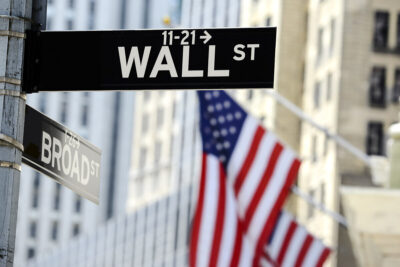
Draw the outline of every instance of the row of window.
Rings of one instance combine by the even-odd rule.
[[[90,99],[89,93],[85,91],[82,95],[82,102],[80,119],[81,125],[85,127],[89,125],[89,121]],[[69,93],[67,92],[63,92],[62,95],[60,107],[60,115],[59,115],[61,123],[67,123],[68,117]],[[47,101],[48,103],[47,94],[45,93],[41,93],[39,99],[39,109],[42,113],[46,113],[47,109]]]
[[[50,239],[53,241],[57,241],[58,237],[59,228],[59,224],[57,221],[53,221],[51,226]],[[37,234],[37,223],[36,221],[32,221],[29,226],[29,234],[30,238],[36,238]],[[72,227],[72,235],[73,237],[79,235],[80,231],[80,226],[78,223],[74,223]],[[28,248],[27,254],[27,258],[29,259],[34,257],[35,255],[35,249],[33,248]]]
[[[333,54],[334,50],[335,36],[336,26],[336,22],[334,18],[332,18],[329,24],[329,45],[327,48],[324,46],[324,42],[326,31],[327,30],[323,27],[318,28],[317,43],[317,50],[316,63],[317,65],[321,63],[325,56],[327,56],[331,57]]]
[[[385,107],[386,105],[387,95],[386,90],[387,92],[386,81],[386,67],[373,67],[370,77],[369,88],[369,102],[370,106],[375,107]],[[393,89],[390,98],[393,103],[398,103],[400,95],[400,68],[395,69],[395,80]]]
[[[51,240],[56,241],[57,241],[58,237],[58,233],[59,225],[57,221],[53,221],[51,228],[51,237],[50,235]],[[36,221],[32,221],[29,226],[29,234],[30,238],[36,238],[37,234],[37,223]],[[78,223],[74,223],[72,229],[72,236],[77,236],[80,232],[80,226]]]
[[[40,174],[36,171],[34,178],[32,192],[32,203],[31,201],[32,208],[38,208],[39,206],[40,183]],[[57,211],[60,209],[61,195],[61,186],[58,182],[57,184],[56,182],[55,187],[53,202],[53,210]],[[80,196],[76,195],[76,197],[74,207],[74,212],[76,213],[80,213],[81,211],[82,203],[82,199]]]
[[[323,93],[322,86],[322,81],[317,81],[314,87],[313,100],[313,105],[315,109],[318,109],[321,105],[321,100],[323,99],[322,94]],[[326,83],[326,93],[325,97],[326,101],[330,101],[332,97],[332,84],[333,80],[332,73],[328,73],[327,75],[325,85]]]
[[[390,15],[388,11],[377,11],[376,13],[375,11],[374,22],[373,45],[374,50],[377,51],[384,51],[388,49],[389,30],[390,24]],[[396,46],[396,50],[400,50],[400,14],[398,14],[397,17],[397,31]]]
[[[323,206],[325,206],[325,186],[326,188],[325,183],[322,182],[319,187],[317,191],[317,189],[311,189],[309,192],[309,196],[313,199],[315,199],[316,195],[316,192],[319,191],[319,203]],[[313,205],[307,205],[307,218],[309,219],[313,217],[316,209],[315,208]]]
[[[92,0],[89,2],[89,6],[88,25],[88,29],[92,30],[93,29],[94,29],[95,20],[96,4],[96,0]],[[67,30],[73,30],[74,28],[74,18],[67,18],[65,26]],[[46,24],[46,29],[48,30],[52,30],[53,28],[53,18],[49,16],[47,19]],[[68,4],[68,8],[70,9],[74,9],[75,4],[75,0],[69,0]],[[49,0],[49,4],[51,4],[52,0]]]

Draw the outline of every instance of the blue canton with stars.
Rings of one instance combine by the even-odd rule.
[[[231,156],[237,141],[244,122],[247,115],[245,111],[224,91],[198,91],[198,94],[200,102],[200,123],[203,146],[203,153],[212,154],[219,158],[219,159],[226,168]]]

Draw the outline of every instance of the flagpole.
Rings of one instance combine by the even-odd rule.
[[[362,151],[340,136],[331,132],[326,128],[322,126],[316,122],[308,115],[298,107],[277,92],[269,90],[265,90],[264,92],[274,98],[278,102],[284,106],[291,111],[301,119],[307,122],[311,125],[317,129],[321,131],[329,138],[333,140],[342,147],[355,156],[361,160],[369,167],[371,167],[371,162],[369,156]]]
[[[328,215],[338,222],[340,224],[346,228],[348,227],[347,221],[344,216],[341,215],[337,213],[327,209],[323,204],[317,202],[310,196],[301,191],[297,186],[292,186],[291,189],[292,193],[293,193],[300,197],[308,203],[308,204],[313,206],[318,209],[322,212]]]

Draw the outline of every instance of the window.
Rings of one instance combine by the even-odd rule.
[[[47,17],[46,24],[46,30],[51,30],[52,28],[52,17]]]
[[[395,79],[394,86],[392,94],[392,101],[395,103],[399,103],[400,97],[400,68],[397,68],[395,72]]]
[[[380,122],[370,122],[368,123],[367,144],[367,154],[370,155],[382,155],[384,154],[383,147],[384,140],[383,131],[383,124]]]
[[[249,89],[247,93],[247,100],[251,100],[253,97],[253,90]]]
[[[89,94],[88,92],[84,92],[83,95],[83,100],[81,116],[81,122],[82,126],[87,126],[88,124],[89,103],[90,99],[89,98]]]
[[[267,26],[267,27],[271,26],[271,17],[267,17],[265,21],[265,26]]]
[[[157,141],[155,147],[155,153],[154,157],[155,161],[155,164],[158,164],[160,162],[162,150],[162,145],[160,141]]]
[[[88,27],[90,29],[94,29],[95,16],[96,6],[95,0],[91,0],[89,3],[89,14],[88,18],[89,16]]]
[[[144,113],[142,119],[142,133],[146,133],[148,131],[149,125],[149,115],[146,113]]]
[[[74,224],[73,226],[72,235],[75,236],[79,235],[80,231],[80,225],[78,224]]]
[[[144,101],[148,101],[150,98],[150,93],[151,95],[150,91],[145,91],[143,92],[144,96],[143,94],[144,100]]]
[[[398,14],[397,19],[397,34],[396,43],[396,47],[399,51],[400,47],[400,14]]]
[[[325,205],[325,183],[321,183],[320,188],[320,202],[324,207]]]
[[[35,255],[35,249],[33,248],[29,248],[27,252],[27,258],[30,259],[34,257]]]
[[[312,137],[311,156],[312,154],[312,162],[316,162],[317,160],[317,137],[318,136],[314,135]]]
[[[47,94],[46,93],[43,93],[39,94],[39,111],[43,113],[47,112],[46,111]]]
[[[60,119],[61,123],[65,123],[67,122],[68,108],[68,98],[69,96],[67,92],[64,92],[62,95],[61,106],[61,110]]]
[[[319,28],[318,31],[317,42],[317,64],[319,64],[321,62],[323,54],[323,37],[324,33],[323,28]]]
[[[76,195],[75,204],[75,208],[74,206],[75,213],[80,213],[81,211],[82,202],[82,198],[80,196]]]
[[[29,235],[31,238],[35,238],[36,236],[37,229],[37,225],[35,221],[32,221],[29,226]]]
[[[37,208],[39,205],[39,198],[40,180],[40,174],[37,172],[35,172],[35,175],[33,183],[32,200],[32,208]]]
[[[72,30],[73,28],[73,23],[72,19],[68,19],[66,25],[67,30]]]
[[[332,56],[334,51],[335,34],[335,27],[336,29],[335,23],[335,19],[332,19],[330,23],[330,44],[329,48],[330,56]]]
[[[158,107],[157,110],[157,127],[161,127],[163,125],[164,119],[164,111],[162,107]]]
[[[56,183],[55,188],[54,198],[53,207],[54,210],[59,210],[60,206],[60,199],[61,185],[58,183]]]
[[[372,70],[370,81],[369,94],[369,102],[371,106],[376,107],[385,107],[386,89],[386,80],[385,82],[386,74],[386,69],[383,67],[374,67]]]
[[[313,217],[314,215],[314,206],[309,204],[307,204],[307,218],[309,219]],[[309,191],[309,195],[314,201],[315,195],[315,189],[314,191],[313,189]]]
[[[320,82],[318,82],[315,84],[314,91],[314,108],[317,109],[320,107],[320,92],[321,88],[319,87],[321,87]]]
[[[383,49],[387,48],[388,39],[389,23],[389,13],[387,12],[379,11],[375,13],[375,18],[374,31],[373,44],[375,49]]]
[[[323,155],[326,156],[328,152],[328,148],[329,138],[326,134],[325,137],[324,142]]]
[[[51,240],[56,241],[58,237],[58,223],[57,221],[53,221],[52,227],[51,230]]]
[[[146,163],[147,151],[146,147],[142,147],[140,150],[139,159],[139,168],[144,168]]]
[[[332,97],[332,73],[328,73],[327,79],[326,98],[327,101],[330,101]]]

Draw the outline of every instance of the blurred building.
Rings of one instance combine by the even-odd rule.
[[[64,244],[73,237],[92,230],[110,218],[120,215],[125,213],[131,151],[133,118],[134,92],[82,92],[42,93],[28,95],[28,104],[45,113],[50,117],[66,126],[102,149],[100,205],[97,206],[77,195],[49,178],[34,171],[26,165],[22,168],[16,242],[15,266],[26,266],[27,260],[39,255],[45,255],[52,248],[60,244]],[[47,30],[85,30],[100,29],[105,30],[125,28],[135,29],[161,26],[163,16],[169,12],[169,1],[125,0],[118,1],[96,0],[48,0],[47,18]]]
[[[277,1],[260,0],[256,1],[242,0],[242,26],[278,26],[275,90],[300,107],[316,121],[334,133],[338,134],[369,155],[385,155],[385,144],[388,126],[396,120],[399,107],[400,77],[400,61],[398,55],[400,43],[400,2],[388,0],[368,0],[344,1],[320,0],[298,1],[289,0]],[[298,151],[303,160],[298,181],[299,188],[331,210],[341,211],[338,192],[340,185],[371,185],[370,171],[364,163],[338,146],[323,133],[304,122],[300,122],[285,111],[279,113],[283,107],[278,105],[268,96],[263,97],[262,90],[242,93],[242,100],[251,104],[252,109],[264,119],[267,126],[277,132],[279,136]],[[348,238],[347,230],[339,227],[334,220],[298,199],[295,204],[300,221],[337,251],[328,265],[336,266],[355,266],[355,260]]]

